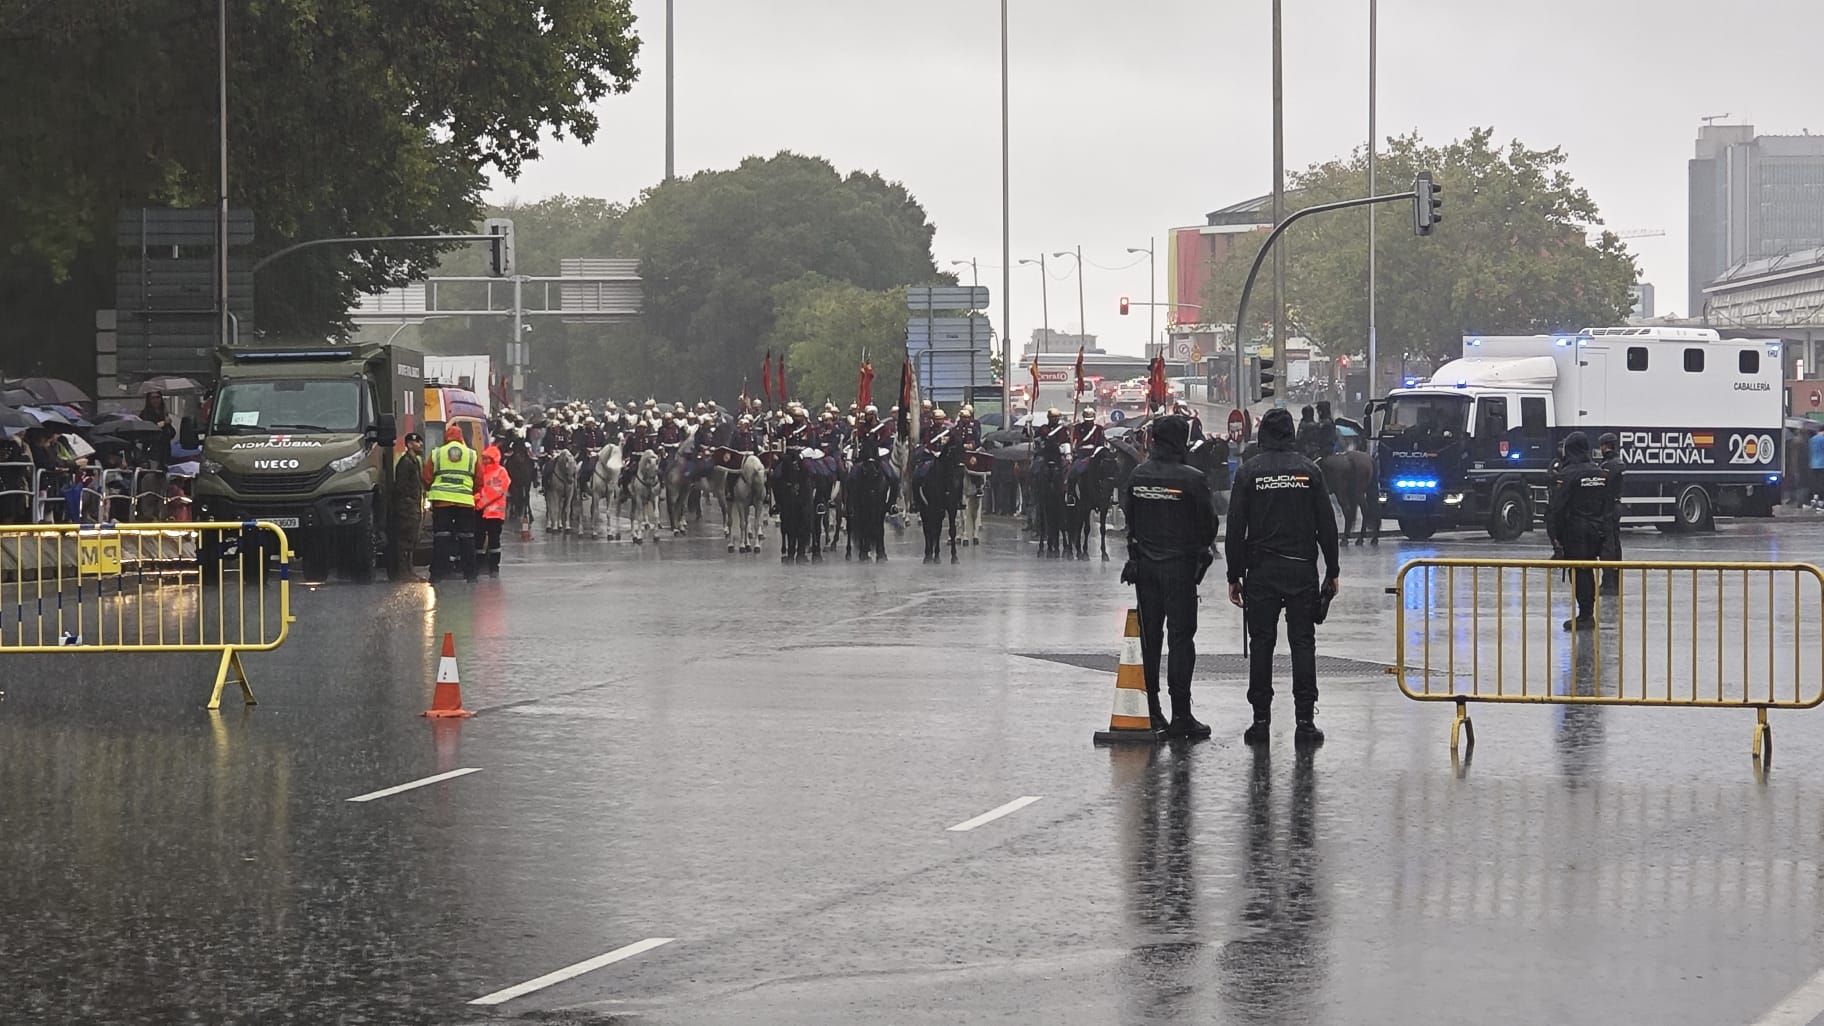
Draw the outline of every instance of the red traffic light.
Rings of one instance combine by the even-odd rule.
[[[1129,314],[1130,310],[1130,299],[1126,296],[1120,297],[1119,308],[1119,313],[1124,316]]]

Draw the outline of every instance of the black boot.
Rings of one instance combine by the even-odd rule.
[[[1173,712],[1171,722],[1165,733],[1168,738],[1196,741],[1208,739],[1212,734],[1212,729],[1199,721],[1192,715],[1188,695],[1182,697],[1174,695],[1172,699]]]
[[[1169,724],[1156,692],[1149,692],[1147,696],[1149,716],[1152,730],[1162,733],[1168,729]]]
[[[1568,619],[1563,622],[1563,631],[1570,632],[1594,629],[1595,623],[1592,616],[1585,614],[1573,619]]]
[[[1263,745],[1268,742],[1270,734],[1270,719],[1267,715],[1256,713],[1256,717],[1251,725],[1244,731],[1243,738],[1245,744],[1251,745]]]
[[[1314,747],[1324,744],[1325,736],[1322,730],[1317,727],[1312,717],[1308,714],[1298,718],[1295,730],[1295,744],[1299,746]]]

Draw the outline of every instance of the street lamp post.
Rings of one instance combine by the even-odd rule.
[[[979,286],[979,271],[977,259],[972,257],[968,260],[954,260],[950,261],[951,266],[970,266],[972,270],[972,286]]]
[[[1368,144],[1367,159],[1368,193],[1375,196],[1377,190],[1377,157],[1378,145],[1376,100],[1377,88],[1378,38],[1378,0],[1369,0],[1368,113]],[[1377,394],[1377,378],[1376,209],[1370,205],[1368,212],[1368,253],[1367,272],[1368,294],[1367,343],[1367,368],[1368,382],[1366,400],[1372,400]],[[1345,400],[1347,396],[1346,379],[1343,385]]]
[[[218,183],[215,267],[216,289],[218,305],[218,333],[221,344],[227,344],[232,337],[229,295],[228,102],[227,0],[218,0],[217,8],[218,34],[218,108],[217,113]]]
[[[1036,265],[1040,269],[1041,277],[1042,317],[1042,333],[1047,346],[1050,342],[1051,334],[1049,326],[1048,275],[1045,256],[1042,252],[1037,259],[1022,259],[1018,262],[1022,265]],[[1003,383],[1011,383],[1011,365],[1007,356],[1003,358]],[[1006,426],[1011,426],[1011,409],[1010,402],[1005,411],[1008,419]],[[1037,391],[1036,384],[1032,400],[1032,409],[1037,409]],[[1004,337],[1004,346],[1010,345]],[[1010,346],[1006,351],[1010,353]]]
[[[674,70],[674,33],[673,0],[666,0],[665,15],[665,37],[666,41],[665,72],[665,182],[672,182],[675,178]]]
[[[1130,254],[1136,254],[1144,252],[1148,257],[1149,275],[1149,324],[1148,345],[1156,343],[1155,312],[1157,307],[1156,294],[1156,274],[1154,262],[1155,258],[1154,248],[1155,240],[1149,237],[1149,243],[1145,250],[1131,247],[1126,250]]]
[[[1084,276],[1080,244],[1074,252],[1064,251],[1054,253],[1053,257],[1062,257],[1071,256],[1075,258],[1079,287],[1079,331],[1080,345],[1087,345],[1087,329],[1084,299]]]
[[[1011,309],[1010,190],[1008,15],[1008,0],[1000,1],[1002,196],[1002,259],[1003,281],[1002,358],[1003,390],[1003,428],[1012,427],[1011,390],[1011,340],[1012,334]]]

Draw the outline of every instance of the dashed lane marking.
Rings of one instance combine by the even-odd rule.
[[[1824,1016],[1824,970],[1820,970],[1780,1003],[1754,1022],[1751,1026],[1809,1026]]]
[[[479,767],[462,768],[346,799],[349,802],[364,803],[481,771]]]
[[[503,989],[473,1000],[468,1004],[489,1006],[496,1005],[574,978],[673,942],[676,938],[648,938],[541,976],[532,980]]]
[[[967,832],[1018,811],[1040,800],[1043,796],[1023,796],[980,815],[947,828],[948,832]]]

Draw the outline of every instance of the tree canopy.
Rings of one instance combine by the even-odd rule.
[[[481,214],[480,193],[490,169],[512,177],[548,135],[590,140],[596,128],[594,101],[631,87],[639,45],[628,0],[433,0],[379,4],[363,0],[261,0],[231,5],[229,24],[230,201],[255,211],[258,254],[304,239],[343,235],[430,234],[466,229]],[[0,0],[0,84],[13,105],[0,124],[0,162],[8,188],[0,191],[0,290],[21,297],[28,310],[0,332],[41,345],[47,332],[86,331],[94,308],[112,305],[115,217],[123,206],[212,206],[216,171],[216,5],[187,0],[121,3]],[[352,297],[420,275],[436,258],[430,246],[392,246],[304,252],[275,264],[258,279],[260,324],[268,330],[322,333],[337,328]]]
[[[774,288],[777,318],[768,340],[775,353],[786,353],[791,395],[809,403],[822,403],[826,398],[843,408],[856,399],[859,370],[864,354],[878,372],[876,395],[889,394],[898,387],[898,371],[904,359],[907,315],[904,288],[876,291],[810,274]],[[756,379],[749,387],[750,394],[759,395],[760,386]]]
[[[1638,277],[1634,261],[1617,238],[1605,232],[1594,245],[1585,239],[1588,226],[1601,223],[1596,202],[1568,174],[1562,149],[1534,150],[1515,140],[1504,147],[1492,143],[1492,129],[1479,129],[1443,147],[1427,147],[1414,135],[1392,138],[1377,163],[1381,192],[1404,191],[1420,170],[1431,170],[1442,189],[1444,218],[1429,237],[1414,237],[1410,204],[1382,205],[1377,219],[1377,332],[1379,352],[1454,357],[1464,333],[1530,333],[1619,324],[1631,308],[1628,290]],[[1279,244],[1286,249],[1287,335],[1305,335],[1324,352],[1353,355],[1365,350],[1367,315],[1367,215],[1364,209],[1314,215],[1289,229]],[[1365,151],[1314,166],[1291,177],[1290,210],[1365,195]],[[1258,246],[1242,246],[1218,269],[1205,296],[1205,320],[1232,321],[1241,287]],[[1270,261],[1250,300],[1248,339],[1271,333]]]

